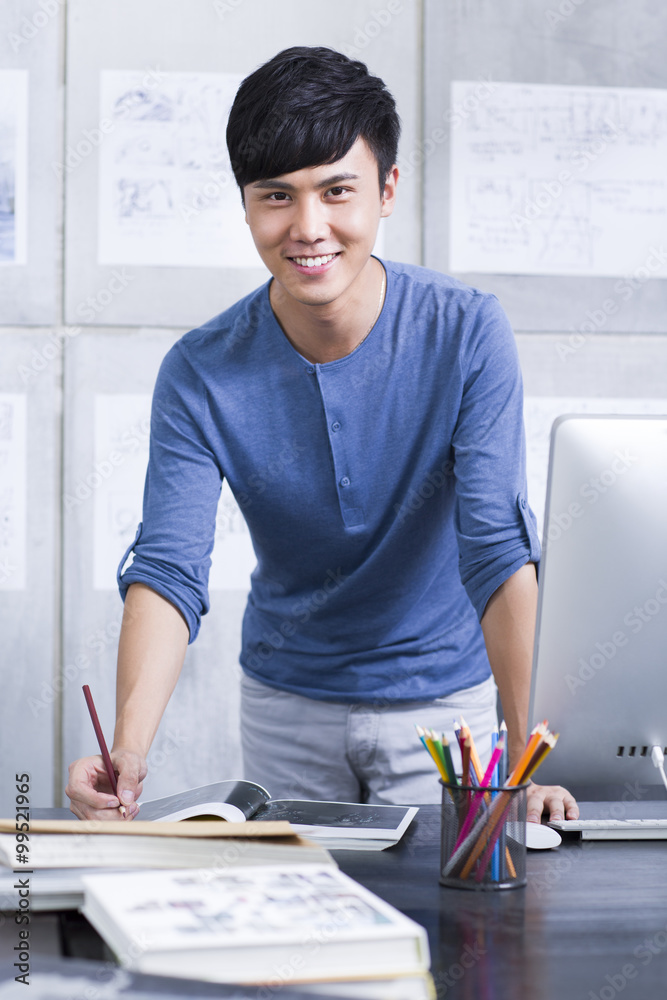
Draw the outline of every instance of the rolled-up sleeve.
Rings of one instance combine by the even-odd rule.
[[[150,449],[143,501],[143,518],[134,542],[123,558],[118,570],[119,590],[124,601],[129,586],[137,581],[143,583],[167,599],[183,614],[189,629],[191,643],[197,637],[202,617],[209,609],[208,580],[215,533],[215,523],[222,482],[222,472],[207,442],[204,387],[185,356],[178,343],[167,355],[162,363],[154,391],[151,415]],[[133,552],[133,562],[125,568],[128,559]]]
[[[541,555],[535,518],[527,500],[522,380],[514,336],[508,320],[495,297],[478,294],[476,308],[470,311],[466,333],[459,357],[463,387],[462,400],[453,440],[456,493],[455,524],[459,548],[459,564],[461,579],[480,620],[490,597],[499,586],[529,560],[537,563]]]

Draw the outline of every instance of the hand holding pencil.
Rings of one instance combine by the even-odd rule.
[[[147,772],[146,762],[138,753],[122,749],[114,750],[113,763],[106,745],[89,688],[85,685],[84,692],[102,756],[92,756],[75,761],[69,768],[69,780],[66,791],[71,801],[70,808],[79,819],[115,820],[132,819],[140,811],[136,801],[142,789],[142,781]],[[128,788],[135,790],[134,800],[128,803],[123,794],[123,790]],[[118,795],[119,791],[123,799],[122,803]]]

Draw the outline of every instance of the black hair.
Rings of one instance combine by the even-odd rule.
[[[381,194],[389,172],[396,161],[400,124],[394,99],[380,78],[370,75],[366,65],[330,48],[295,46],[282,51],[242,81],[229,116],[226,135],[233,172],[243,195],[244,185],[309,167],[332,163],[342,158],[360,136],[365,140],[377,161]]]

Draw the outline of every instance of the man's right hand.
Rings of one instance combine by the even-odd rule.
[[[139,811],[138,799],[142,791],[142,783],[147,771],[146,760],[134,752],[120,749],[111,751],[112,762],[117,773],[117,785],[118,797],[113,793],[102,757],[98,755],[79,759],[69,766],[69,778],[66,793],[70,799],[70,809],[78,818],[88,820],[124,820],[119,805],[124,804],[127,819],[133,819]]]

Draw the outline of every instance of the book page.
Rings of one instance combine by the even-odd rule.
[[[258,820],[285,820],[296,826],[321,827],[332,828],[331,833],[339,830],[347,836],[377,836],[382,833],[391,836],[397,834],[402,827],[408,813],[414,814],[416,810],[401,806],[389,806],[322,801],[278,799],[265,803],[254,817]]]
[[[140,818],[144,821],[176,820],[208,814],[217,815],[231,822],[242,822],[253,817],[257,811],[270,797],[268,792],[256,783],[242,780],[227,780],[198,787],[146,802],[141,802]]]

